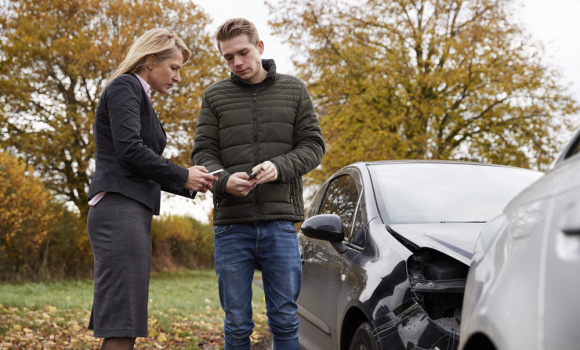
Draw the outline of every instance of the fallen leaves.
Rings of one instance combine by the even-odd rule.
[[[39,310],[31,310],[27,308],[5,307],[0,304],[0,349],[89,349],[98,348],[99,340],[92,337],[92,332],[81,326],[81,322],[88,320],[88,312],[79,310],[59,310],[51,305]]]
[[[60,310],[53,306],[47,305],[37,310],[31,310],[25,307],[21,308],[0,305],[0,349],[99,349],[101,339],[92,337],[93,332],[87,329],[90,314],[90,310]],[[223,324],[219,322],[205,321],[215,319],[215,314],[223,311],[208,306],[207,314],[200,314],[187,317],[172,314],[171,309],[167,313],[151,314],[148,321],[149,327],[149,338],[137,338],[136,349],[198,349],[209,350],[223,348]],[[265,340],[269,332],[267,328],[265,310],[259,306],[254,308],[255,313],[256,328],[250,339],[255,344]]]

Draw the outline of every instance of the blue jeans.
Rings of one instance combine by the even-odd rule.
[[[218,278],[220,302],[225,312],[224,330],[225,334],[225,350],[250,349],[250,339],[254,326],[252,319],[252,282],[255,268],[261,270],[265,296],[268,320],[274,343],[274,350],[299,350],[297,307],[296,300],[300,291],[302,270],[295,225],[290,221],[257,221],[253,222],[214,226],[214,240],[215,248],[215,268]]]

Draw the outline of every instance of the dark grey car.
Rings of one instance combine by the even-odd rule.
[[[467,273],[475,242],[484,223],[502,211],[505,204],[522,189],[539,177],[542,173],[518,168],[454,162],[406,161],[354,163],[333,174],[316,194],[308,209],[299,233],[300,247],[303,260],[303,282],[299,298],[300,342],[303,349],[454,349],[458,346],[462,303]]]

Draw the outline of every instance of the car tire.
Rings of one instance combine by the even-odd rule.
[[[371,324],[369,322],[365,322],[359,326],[354,335],[350,345],[349,350],[377,350],[379,349],[378,345],[373,337]]]

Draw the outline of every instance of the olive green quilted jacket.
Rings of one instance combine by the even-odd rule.
[[[214,201],[214,224],[219,225],[260,220],[290,220],[295,222],[303,220],[302,176],[320,165],[325,149],[321,129],[305,85],[298,79],[290,75],[276,74],[274,60],[262,60],[263,67],[268,71],[266,79],[257,87],[245,83],[235,75],[213,84],[205,91],[196,131],[192,158],[195,165],[204,165],[210,172],[221,168],[225,170],[213,187]],[[278,177],[276,181],[259,185],[245,197],[232,196],[224,192],[229,175],[238,172],[249,172],[254,166],[268,160],[275,164],[278,170]]]

